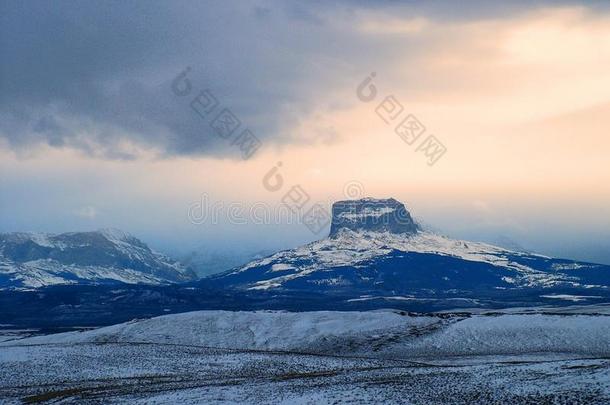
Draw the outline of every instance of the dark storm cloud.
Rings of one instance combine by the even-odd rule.
[[[46,143],[54,147],[73,147],[98,157],[127,159],[137,157],[136,148],[150,148],[164,155],[227,155],[235,151],[212,134],[207,122],[202,121],[188,106],[188,101],[176,98],[170,91],[170,82],[186,66],[192,66],[190,78],[196,90],[209,88],[224,107],[228,107],[264,142],[287,142],[300,141],[288,129],[308,114],[333,87],[351,87],[369,67],[362,61],[384,58],[381,50],[353,31],[337,29],[337,18],[349,18],[350,11],[360,8],[392,8],[407,16],[418,14],[447,18],[475,18],[501,11],[517,10],[522,3],[510,7],[488,2],[474,3],[469,7],[457,7],[455,2],[381,2],[347,1],[330,6],[323,2],[261,2],[75,1],[1,1],[0,6],[0,136],[15,151]]]
[[[0,130],[3,138],[15,149],[26,148],[38,143],[75,147],[95,155],[113,157],[130,157],[125,144],[154,148],[165,154],[224,154],[232,150],[212,135],[209,126],[190,110],[187,100],[178,100],[170,91],[171,80],[186,66],[192,66],[191,80],[196,90],[209,88],[224,107],[228,107],[263,141],[271,137],[290,142],[290,134],[281,134],[280,130],[305,113],[316,91],[306,84],[314,80],[324,81],[325,71],[315,71],[307,60],[316,46],[308,45],[304,33],[316,18],[314,14],[288,13],[287,7],[273,8],[237,2],[232,4],[205,2],[2,2],[0,28]],[[309,37],[315,41],[320,32]]]

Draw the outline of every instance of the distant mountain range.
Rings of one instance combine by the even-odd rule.
[[[464,309],[489,309],[513,307],[559,307],[577,304],[607,305],[610,301],[610,266],[559,259],[480,243],[452,239],[423,230],[414,220],[404,205],[395,199],[367,199],[335,202],[329,237],[289,250],[281,251],[220,274],[201,279],[183,265],[149,249],[145,244],[132,236],[116,230],[55,235],[17,233],[0,235],[0,290],[0,319],[20,325],[100,325],[166,313],[205,309],[251,310],[255,309],[312,310],[363,310],[388,307],[419,312]]]
[[[78,232],[58,234],[26,233],[8,233],[0,234],[0,288],[35,288],[60,284],[151,284],[158,285],[188,281],[196,279],[194,272],[166,256],[152,250],[138,239],[124,232],[114,229],[106,229],[93,232]]]

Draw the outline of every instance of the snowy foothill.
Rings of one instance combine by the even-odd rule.
[[[506,403],[519,404],[544,403],[569,403],[605,404],[610,402],[610,316],[601,314],[499,313],[480,314],[454,313],[420,315],[391,310],[361,312],[299,312],[260,311],[252,312],[203,311],[168,315],[124,323],[92,330],[8,340],[0,343],[0,401],[9,404],[54,401],[58,402],[160,404],[241,403],[248,404],[357,402],[362,403],[415,403],[438,404]]]
[[[277,311],[238,312],[222,311],[201,311],[169,315],[143,320],[139,320],[83,332],[72,332],[36,337],[4,343],[10,345],[87,343],[104,342],[134,342],[167,343],[234,349],[342,352],[348,347],[351,352],[369,350],[373,344],[379,353],[390,353],[404,357],[421,356],[442,356],[523,354],[544,352],[563,353],[579,353],[585,355],[610,356],[610,316],[599,315],[517,314],[467,315],[467,314],[416,316],[393,310],[362,312],[304,312],[300,313]]]

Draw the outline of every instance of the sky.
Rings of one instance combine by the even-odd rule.
[[[282,202],[296,191],[308,196],[306,208],[317,204],[328,209],[334,200],[364,197],[398,198],[425,227],[450,236],[514,246],[550,255],[610,264],[610,8],[602,2],[396,1],[279,2],[275,1],[105,1],[0,1],[0,232],[19,231],[64,232],[116,227],[134,234],[158,249],[179,256],[197,249],[247,251],[283,249],[324,237],[327,229],[315,233],[282,210]],[[407,134],[396,130],[403,121],[418,130]],[[218,127],[227,116],[240,126]],[[277,191],[264,180],[283,180]]]

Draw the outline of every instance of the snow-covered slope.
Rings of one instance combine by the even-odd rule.
[[[500,355],[505,354],[553,352],[558,353],[578,353],[601,356],[610,355],[610,317],[589,315],[510,314],[489,316],[482,315],[410,316],[402,312],[386,310],[361,312],[335,312],[331,311],[295,313],[270,311],[247,312],[203,311],[163,316],[145,320],[139,320],[83,332],[73,332],[29,338],[5,343],[0,345],[63,344],[107,342],[124,343],[143,342],[202,346],[220,348],[256,350],[290,350],[339,354],[343,351],[352,354],[377,352],[399,357],[422,356]]]
[[[330,404],[343,403],[376,404],[606,404],[610,403],[610,317],[601,315],[550,315],[542,314],[413,316],[403,312],[385,310],[364,312],[235,312],[215,311],[193,312],[135,321],[89,331],[34,337],[0,343],[0,403],[5,404],[39,403],[170,404]]]
[[[508,273],[501,280],[510,285],[550,286],[565,283],[579,285],[578,278],[567,275],[560,270],[575,270],[598,269],[605,266],[551,259],[545,256],[515,252],[483,243],[456,240],[426,232],[419,232],[414,235],[393,234],[388,232],[377,232],[342,230],[337,236],[317,241],[295,249],[279,252],[266,258],[254,261],[223,276],[231,276],[261,268],[270,268],[265,274],[271,276],[252,283],[248,288],[263,289],[278,287],[289,281],[309,276],[317,272],[331,271],[338,268],[352,267],[353,271],[357,273],[370,264],[396,253],[415,253],[435,255],[461,259],[466,261],[489,264]],[[408,268],[404,268],[404,276],[409,277]],[[539,264],[551,264],[541,270]],[[599,285],[585,284],[584,287],[595,287]],[[451,271],[447,268],[449,277]]]
[[[345,212],[346,202],[339,202],[341,208],[333,207],[333,226],[330,237],[294,249],[282,251],[213,278],[220,285],[252,290],[295,290],[345,294],[362,298],[384,296],[406,299],[413,299],[421,294],[434,295],[451,292],[495,291],[532,288],[586,291],[581,295],[595,297],[594,291],[610,292],[610,266],[555,259],[540,255],[513,251],[487,244],[452,239],[421,230],[413,221],[402,205],[396,207],[396,200],[378,200],[364,199],[348,211],[357,211],[357,222]],[[408,225],[405,229],[396,224],[405,219]],[[375,204],[375,210],[366,207],[372,200]],[[346,226],[338,227],[346,218],[350,219]],[[397,220],[393,213],[401,213]],[[362,218],[370,214],[367,220]]]
[[[80,232],[59,234],[23,233],[14,233],[0,234],[0,288],[34,288],[57,284],[124,283],[164,284],[191,280],[195,278],[194,273],[177,262],[151,249],[135,237],[116,229],[106,229],[94,232]]]

